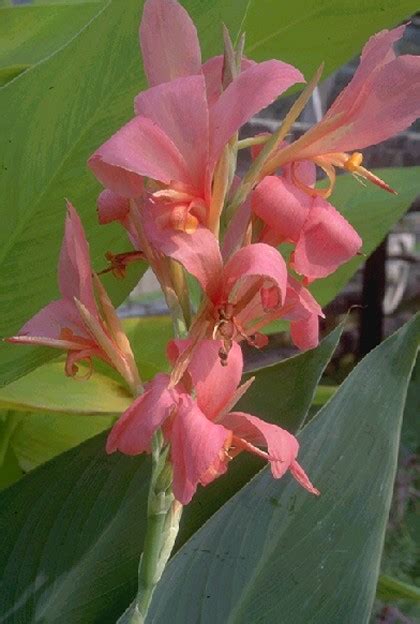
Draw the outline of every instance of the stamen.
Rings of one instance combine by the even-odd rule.
[[[350,172],[355,172],[360,166],[363,160],[363,156],[362,153],[358,152],[354,152],[344,163],[343,165],[344,169],[345,169]]]

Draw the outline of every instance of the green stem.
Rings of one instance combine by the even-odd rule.
[[[143,551],[139,564],[138,583],[138,590],[134,607],[130,616],[130,624],[144,624],[154,591],[162,575],[173,548],[178,531],[182,507],[174,498],[172,490],[172,468],[167,460],[168,448],[164,446],[162,433],[158,431],[154,436],[152,459],[153,466],[149,492],[147,527]]]

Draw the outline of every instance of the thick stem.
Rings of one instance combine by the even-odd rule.
[[[172,469],[167,459],[168,447],[164,446],[162,433],[158,431],[154,436],[152,458],[153,466],[149,492],[147,528],[142,554],[139,565],[138,582],[138,590],[134,606],[130,618],[130,624],[144,624],[154,591],[162,575],[173,548],[179,528],[182,506],[175,500],[172,490]]]

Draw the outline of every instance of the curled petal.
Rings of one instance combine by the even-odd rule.
[[[145,452],[150,452],[153,435],[162,425],[169,416],[176,405],[177,395],[174,391],[168,391],[169,376],[160,373],[146,387],[146,391],[134,401],[130,407],[124,412],[112,429],[108,437],[106,447],[107,453],[112,453],[117,450],[128,455],[135,455]]]
[[[211,422],[201,411],[195,402],[188,395],[181,395],[176,416],[172,421],[168,435],[171,445],[171,461],[173,468],[173,486],[175,498],[184,505],[188,504],[192,498],[199,483],[206,485],[226,471],[228,458],[227,453],[231,439],[231,433],[221,425]]]
[[[286,241],[297,242],[312,203],[313,199],[295,185],[283,178],[275,176],[267,176],[256,188],[252,195],[252,210],[276,235],[279,241]]]
[[[297,348],[303,351],[315,348],[319,342],[319,318],[317,314],[313,314],[306,319],[300,320],[292,321],[290,325],[290,335],[293,342]]]
[[[144,7],[140,30],[140,41],[145,72],[150,85],[156,85],[173,80],[180,77],[201,73],[201,53],[196,29],[187,12],[180,3],[174,0],[147,0]]]
[[[80,343],[74,338],[71,339],[63,338],[62,333],[63,328],[69,329],[72,335],[81,337],[84,340],[91,340],[90,334],[87,331],[73,301],[65,299],[51,302],[31,318],[20,330],[17,336],[10,339],[11,341],[32,344],[37,344],[59,348],[72,349],[80,348]]]
[[[277,250],[263,243],[255,243],[242,248],[231,257],[225,266],[223,280],[223,296],[227,298],[232,289],[239,281],[248,278],[261,278],[270,282],[278,291],[279,297],[278,299],[281,304],[285,298],[287,283],[287,269],[284,260]]]
[[[334,207],[321,198],[315,198],[313,205],[304,224],[303,228],[292,257],[291,265],[297,272],[310,280],[325,277],[334,272],[340,265],[349,260],[360,250],[362,242],[356,231]]]

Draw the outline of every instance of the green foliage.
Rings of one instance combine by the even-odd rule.
[[[67,3],[59,5],[54,4],[49,6],[42,5],[11,7],[0,7],[0,75],[3,75],[2,69],[19,65],[25,69],[41,61],[64,45],[85,26],[88,21],[99,11],[99,2],[91,1],[82,4],[74,5]]]
[[[311,77],[321,62],[325,62],[325,73],[328,74],[358,54],[369,37],[384,28],[393,27],[403,20],[408,18],[419,9],[417,0],[401,0],[397,3],[392,0],[382,0],[378,2],[367,2],[363,0],[298,0],[291,3],[268,0],[251,0],[244,27],[247,33],[246,54],[259,61],[268,58],[279,58],[295,65],[302,70],[307,80]]]
[[[138,559],[145,531],[145,514],[149,473],[149,459],[143,456],[132,458],[118,454],[107,456],[104,450],[106,434],[102,434],[67,452],[38,468],[0,495],[0,523],[4,528],[4,538],[0,545],[0,567],[4,589],[0,599],[0,612],[6,614],[4,624],[21,620],[47,624],[57,621],[66,613],[66,624],[95,621],[112,622],[129,603],[136,585]],[[276,365],[277,382],[270,391],[277,396],[277,403],[290,405],[289,422],[301,423],[312,400],[316,386],[339,338],[340,330],[335,330],[309,357],[306,353]],[[178,547],[196,530],[231,496],[251,478],[261,466],[260,460],[244,454],[232,463],[227,474],[206,488],[202,488],[184,514]],[[39,582],[39,590],[24,603],[19,603],[19,596],[28,594],[28,587],[35,587]],[[253,396],[254,409],[264,408],[264,396]],[[283,410],[276,410],[271,419],[282,425]],[[300,379],[307,379],[305,385],[293,384],[292,378],[298,370]],[[36,529],[37,541],[30,549],[26,547]],[[265,371],[256,371],[256,386]],[[22,447],[17,444],[16,449],[24,456]],[[17,574],[17,568],[26,572]],[[15,601],[18,606],[12,611]]]
[[[133,400],[127,390],[115,381],[100,373],[94,372],[89,380],[78,380],[64,376],[64,362],[51,362],[39,367],[27,375],[1,389],[0,390],[0,408],[27,411],[51,412],[69,414],[118,414],[125,410]],[[88,372],[85,366],[80,366],[79,374],[84,376]]]
[[[334,396],[302,433],[300,460],[322,492],[318,499],[309,495],[288,477],[276,483],[266,468],[210,519],[172,559],[154,596],[149,620],[155,624],[192,622],[267,623],[287,621],[297,624],[362,624],[368,621],[374,598],[384,535],[390,505],[398,451],[399,434],[407,387],[420,339],[420,315],[367,356],[353,371]]]

